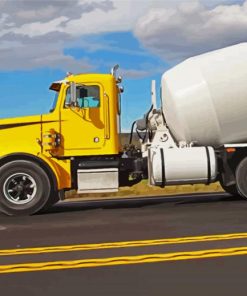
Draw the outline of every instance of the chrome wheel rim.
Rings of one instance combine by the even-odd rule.
[[[37,190],[37,186],[36,182],[33,177],[28,174],[24,173],[15,173],[7,178],[3,186],[3,191],[5,196],[8,201],[14,204],[19,205],[27,204],[33,200],[36,194]]]

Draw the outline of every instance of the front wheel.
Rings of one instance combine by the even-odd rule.
[[[7,163],[0,168],[0,210],[1,210],[8,215],[30,215],[35,213],[42,209],[47,203],[49,199],[51,192],[51,185],[48,177],[44,170],[39,166],[37,164],[30,161],[18,160]]]

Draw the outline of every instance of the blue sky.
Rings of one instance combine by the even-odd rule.
[[[171,1],[151,0],[134,1],[128,0],[73,0],[69,1],[59,0],[19,0],[17,6],[15,0],[2,0],[0,4],[0,67],[1,99],[0,118],[45,113],[49,110],[53,99],[53,94],[48,89],[50,82],[64,78],[66,71],[77,72],[91,72],[108,73],[114,64],[119,63],[124,81],[125,92],[122,99],[122,124],[123,130],[129,130],[132,121],[143,116],[150,106],[151,100],[150,90],[152,78],[157,80],[158,94],[161,74],[172,66],[190,56],[225,46],[247,41],[247,1],[216,0],[202,1],[190,0],[186,1],[176,0]]]
[[[120,75],[123,67],[123,84],[125,88],[125,92],[122,96],[122,124],[123,130],[128,130],[135,119],[142,117],[149,108],[151,103],[151,80],[154,79],[158,80],[158,86],[162,71],[170,67],[157,56],[153,55],[143,48],[142,48],[137,39],[133,36],[132,32],[114,32],[114,33],[95,35],[92,37],[87,37],[88,42],[95,42],[108,45],[112,45],[112,49],[102,49],[91,51],[76,46],[72,47],[64,48],[64,55],[74,56],[75,60],[87,57],[93,64],[95,68],[95,72],[103,73],[109,73],[112,66],[116,64],[120,64]],[[48,112],[52,103],[54,93],[48,89],[52,81],[63,79],[66,75],[66,71],[48,68],[43,68],[30,71],[14,71],[0,72],[2,106],[0,112],[0,117],[14,117]],[[148,74],[137,73],[133,74],[129,78],[124,75],[126,69],[136,69],[136,71],[141,71],[149,66]],[[155,67],[159,67],[158,71]]]

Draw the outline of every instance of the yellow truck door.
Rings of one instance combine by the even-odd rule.
[[[109,124],[108,120],[109,104],[104,94],[104,87],[100,84],[92,83],[88,83],[84,84],[76,84],[76,100],[75,104],[71,104],[71,98],[72,86],[68,86],[65,93],[65,100],[64,104],[61,108],[61,144],[64,150],[64,156],[89,155],[97,155],[104,146],[107,138],[108,129],[107,125]]]

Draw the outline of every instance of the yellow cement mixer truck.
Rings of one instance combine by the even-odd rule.
[[[157,108],[155,89],[155,82],[152,83],[152,106],[144,117],[135,121],[132,127],[132,133],[135,128],[140,137],[141,148],[128,151],[121,151],[119,136],[121,93],[123,89],[121,85],[122,79],[117,76],[117,67],[113,68],[110,74],[87,74],[69,75],[63,80],[52,83],[50,89],[54,91],[55,97],[52,109],[46,114],[0,120],[0,211],[10,215],[30,215],[47,208],[62,198],[66,190],[76,189],[79,193],[112,192],[117,191],[122,186],[148,178],[150,185],[163,187],[176,184],[191,184],[200,183],[209,184],[218,180],[227,192],[247,197],[247,42],[194,57],[188,59],[164,73],[161,80],[161,107]]]

